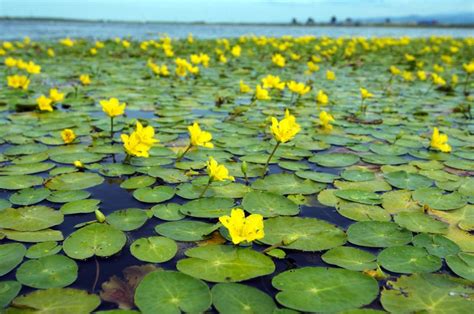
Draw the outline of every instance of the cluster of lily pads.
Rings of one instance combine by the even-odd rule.
[[[0,313],[167,313],[216,311],[222,313],[281,313],[312,312],[362,313],[392,312],[471,313],[474,303],[474,126],[472,120],[474,57],[474,38],[390,38],[266,37],[244,36],[232,39],[202,40],[191,37],[184,39],[163,38],[138,42],[130,38],[101,41],[68,38],[55,42],[18,41],[1,43],[0,128]]]

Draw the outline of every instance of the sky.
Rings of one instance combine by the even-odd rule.
[[[474,13],[474,0],[0,0],[0,16],[29,17],[44,17],[138,21],[174,21],[191,22],[195,21],[216,22],[288,22],[294,17],[301,21],[311,17],[317,21],[327,21],[334,15],[343,20],[349,17],[354,19],[361,18],[406,16],[415,14],[424,15],[458,13]]]

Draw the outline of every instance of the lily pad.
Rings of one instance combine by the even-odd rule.
[[[419,189],[414,191],[412,195],[413,199],[424,205],[426,205],[433,209],[440,210],[450,210],[459,208],[465,206],[467,203],[465,198],[461,193],[455,192],[444,194],[442,190],[433,187],[431,188],[425,188]]]
[[[177,241],[197,241],[204,240],[206,236],[210,234],[219,228],[219,224],[212,224],[204,222],[198,221],[173,221],[159,224],[155,227],[155,231],[159,234]]]
[[[94,199],[88,199],[84,200],[80,200],[69,202],[60,207],[60,211],[65,215],[77,214],[84,213],[92,213],[99,208],[98,206],[100,202],[100,200]]]
[[[309,161],[317,164],[324,167],[345,167],[350,166],[357,163],[361,159],[357,155],[353,154],[345,153],[319,153],[308,159]]]
[[[77,279],[78,273],[78,267],[75,261],[63,255],[51,255],[28,261],[22,264],[17,270],[16,275],[17,280],[24,285],[38,289],[57,288],[65,287],[73,283]]]
[[[48,189],[44,188],[36,188],[38,189],[30,188],[26,188],[28,189],[23,189],[11,195],[9,199],[12,204],[26,206],[35,204],[40,202],[47,198],[51,193]]]
[[[341,247],[337,247],[329,250],[321,256],[324,262],[338,266],[347,269],[357,271],[362,271],[377,268],[376,256],[370,253],[356,248],[343,246]]]
[[[433,184],[432,180],[422,175],[413,173],[409,173],[404,171],[396,171],[385,174],[384,176],[388,183],[392,184],[391,185],[400,189],[412,190],[416,190],[416,189],[429,187]]]
[[[43,184],[43,178],[38,176],[28,175],[10,175],[8,176],[0,176],[0,189],[13,190],[19,190],[28,188],[39,185]]]
[[[273,245],[278,245],[284,248],[305,251],[321,251],[343,245],[346,241],[346,235],[342,230],[331,224],[321,220],[313,218],[289,217],[277,217],[271,218],[264,221],[265,236],[260,241],[266,244]]]
[[[155,237],[142,238],[135,241],[131,244],[130,249],[133,256],[142,261],[154,263],[162,263],[167,261],[171,259],[176,255],[178,248],[176,242],[173,240],[165,237],[153,236]]]
[[[166,314],[173,314],[182,312],[191,313],[198,313],[203,312],[211,306],[211,294],[207,285],[200,280],[179,272],[171,271],[154,271],[145,276],[138,286],[135,293],[135,303],[142,313],[147,314],[161,313]]]
[[[209,197],[195,200],[184,203],[180,208],[180,212],[184,215],[193,217],[206,218],[216,218],[221,216],[230,214],[231,209],[234,205],[233,199],[213,197]]]
[[[237,283],[221,283],[214,285],[211,291],[212,295],[213,304],[217,311],[222,314],[245,313],[273,313],[277,308],[275,303],[271,297],[257,288]]]
[[[140,188],[134,191],[133,194],[134,198],[141,202],[150,203],[158,203],[166,201],[170,199],[174,196],[175,192],[174,188],[167,186],[158,186],[160,187],[149,188],[151,187]]]
[[[394,221],[399,225],[404,228],[413,232],[434,233],[443,234],[448,232],[448,224],[438,220],[422,212],[401,212],[394,217]]]
[[[0,308],[4,308],[5,307],[17,296],[21,289],[21,285],[19,282],[15,281],[0,281]]]
[[[250,213],[255,214],[259,214],[265,217],[273,217],[283,215],[295,215],[299,213],[298,205],[293,202],[287,198],[278,194],[271,193],[267,192],[258,191],[254,191],[249,193],[243,198],[242,203],[243,209]]]
[[[74,232],[66,238],[63,244],[64,252],[70,257],[76,259],[85,259],[94,256],[106,257],[117,253],[122,249],[126,242],[126,237],[123,232],[107,224],[93,223],[82,228]]]
[[[359,190],[348,189],[344,190],[338,190],[334,192],[334,195],[345,200],[346,200],[359,203],[371,205],[381,204],[382,200],[380,195],[372,192],[365,191]]]
[[[63,213],[46,206],[28,206],[30,207],[10,208],[0,211],[0,228],[5,228],[17,231],[36,231],[48,228],[62,223],[64,219]]]
[[[224,245],[207,245],[209,246],[198,247],[189,249],[185,253],[188,258],[179,260],[177,264],[177,269],[182,272],[197,278],[212,282],[237,282],[274,273],[275,266],[272,260],[267,256],[250,248],[243,248]]]
[[[412,233],[409,231],[400,227],[396,223],[390,222],[364,221],[362,222],[358,222],[350,225],[347,231],[348,241],[354,244],[367,247],[387,247],[404,245],[412,241]]]
[[[138,176],[130,178],[124,181],[120,184],[120,187],[126,189],[135,189],[147,187],[154,184],[156,181],[156,179],[152,177],[148,176]]]
[[[299,178],[292,174],[282,174],[272,174],[267,176],[263,179],[258,179],[252,184],[252,188],[258,190],[263,190],[274,193],[283,195],[292,194],[313,194],[318,192],[325,188],[324,184],[314,182],[310,180],[303,180]]]
[[[14,313],[20,313],[26,309],[33,309],[40,313],[49,314],[64,313],[65,309],[71,313],[90,313],[99,306],[101,302],[99,297],[94,294],[90,294],[83,290],[68,288],[50,288],[52,289],[41,290],[37,290],[25,295],[19,296],[13,300],[11,306],[7,311]]]
[[[429,254],[424,248],[411,246],[394,246],[385,249],[378,254],[377,261],[382,267],[392,272],[401,273],[411,273],[434,272],[441,268],[442,264],[441,260],[439,257]]]
[[[76,173],[69,173],[56,176],[52,178],[45,183],[46,187],[52,190],[65,191],[70,191],[86,189],[92,187],[102,184],[105,179],[99,175],[95,173],[81,172]]]
[[[126,231],[130,231],[138,229],[145,224],[148,219],[147,212],[141,209],[137,208],[129,208],[115,211],[106,217],[106,221],[112,226],[119,230]]]
[[[370,303],[377,297],[379,290],[378,285],[376,280],[359,272],[343,269],[316,267],[306,267],[287,271],[275,276],[272,280],[272,284],[276,289],[281,290],[276,296],[277,301],[284,306],[296,310],[304,312],[337,312],[357,308]]]
[[[456,274],[470,281],[474,281],[474,254],[472,253],[461,252],[455,255],[450,255],[446,257],[446,262],[450,269]]]
[[[26,248],[23,244],[15,243],[9,243],[5,244],[0,244],[0,277],[8,273],[21,263],[24,257],[26,252]]]

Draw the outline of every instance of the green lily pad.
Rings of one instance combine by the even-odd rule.
[[[43,184],[43,178],[38,176],[28,175],[10,175],[8,176],[0,176],[0,189],[13,190],[19,190],[28,188],[39,185]]]
[[[60,252],[62,248],[61,244],[60,246],[56,241],[50,241],[48,242],[44,242],[36,244],[33,245],[29,247],[26,253],[26,257],[32,259],[56,254]]]
[[[316,182],[325,183],[331,183],[336,179],[340,177],[338,176],[333,174],[320,172],[312,171],[298,171],[294,174],[298,177],[304,179],[308,179]]]
[[[11,195],[9,199],[12,204],[26,206],[35,204],[40,202],[47,198],[51,193],[48,189],[44,188],[36,188],[38,189],[30,188],[26,188],[28,189],[23,189]]]
[[[212,282],[237,282],[274,273],[275,266],[272,260],[267,256],[250,248],[243,248],[225,245],[207,245],[209,246],[198,247],[189,249],[185,253],[188,258],[179,260],[177,264],[177,269],[182,272],[197,278]]]
[[[372,171],[364,170],[352,169],[354,170],[345,170],[341,173],[341,177],[346,180],[356,182],[366,181],[370,181],[375,179],[375,175]]]
[[[151,187],[140,188],[134,191],[133,194],[134,198],[141,202],[150,203],[158,203],[166,201],[170,199],[174,196],[175,192],[174,188],[167,186],[157,186],[159,187],[149,188]]]
[[[413,173],[409,173],[404,171],[394,171],[384,175],[385,178],[391,185],[400,189],[412,190],[416,190],[416,189],[429,187],[433,184],[432,180],[422,175]]]
[[[24,309],[35,309],[37,313],[51,314],[64,313],[65,309],[71,313],[90,313],[99,306],[101,302],[99,296],[87,292],[83,290],[68,288],[52,288],[44,290],[37,290],[25,295],[17,296],[12,302],[11,307],[7,309],[7,313],[20,313],[24,312]]]
[[[61,212],[45,206],[28,206],[30,207],[10,208],[0,211],[0,228],[5,228],[17,231],[36,231],[48,228],[63,223],[64,217]]]
[[[441,235],[437,234],[426,234],[422,233],[415,236],[412,241],[414,246],[421,247],[425,248],[430,254],[443,258],[449,255],[457,254],[460,250],[459,246],[454,242],[447,238]]]
[[[180,209],[181,214],[188,216],[202,218],[216,218],[221,216],[230,214],[231,209],[234,205],[234,201],[233,199],[213,197],[208,197],[190,201],[182,205]]]
[[[186,216],[181,213],[181,205],[179,204],[173,203],[169,203],[167,204],[162,204],[156,205],[151,208],[152,211],[154,216],[162,220],[169,221],[174,221],[183,219]]]
[[[254,214],[259,214],[265,217],[273,217],[283,215],[297,215],[299,212],[299,206],[287,198],[278,194],[260,191],[254,191],[249,193],[243,198],[242,203],[243,209],[248,212]]]
[[[124,181],[120,184],[120,187],[126,189],[135,189],[147,187],[154,184],[156,181],[156,179],[152,177],[148,176],[138,176],[130,178]]]
[[[203,312],[211,306],[211,294],[207,285],[200,280],[179,272],[171,271],[154,271],[145,276],[138,286],[135,292],[135,303],[142,313],[147,314],[151,314],[155,313],[172,314],[183,312],[190,313],[198,313]]]
[[[384,268],[390,271],[398,273],[411,273],[434,272],[441,268],[442,264],[441,260],[439,257],[429,254],[424,248],[411,246],[392,246],[394,247],[389,247],[380,252],[377,258],[377,262]]]
[[[368,221],[362,221],[350,225],[347,231],[348,241],[359,246],[372,247],[387,247],[404,245],[412,241],[412,233],[409,231],[400,227],[396,223],[390,222]]]
[[[189,177],[185,175],[183,171],[177,169],[173,169],[158,167],[151,167],[147,172],[148,175],[152,177],[157,177],[168,183],[180,183],[189,181]]]
[[[85,200],[80,200],[69,202],[60,207],[60,211],[65,215],[77,214],[84,213],[91,213],[100,208],[98,206],[101,201],[96,199],[87,199]]]
[[[26,248],[23,244],[15,243],[9,243],[5,244],[0,244],[0,277],[8,273],[21,263],[24,257],[26,252]]]
[[[419,313],[423,312],[440,313],[463,313],[467,314],[472,312],[473,303],[472,299],[466,296],[472,295],[474,291],[469,282],[464,282],[447,275],[433,274],[414,274],[410,276],[402,276],[388,283],[392,289],[384,289],[381,294],[381,302],[384,309],[391,313]]]
[[[54,203],[64,203],[71,202],[88,198],[91,194],[87,191],[81,190],[76,190],[74,191],[55,191],[51,193],[47,200]]]
[[[414,191],[412,195],[413,199],[424,205],[426,205],[433,209],[440,210],[450,210],[459,208],[465,206],[467,203],[465,198],[461,193],[455,192],[444,194],[442,190],[434,187],[430,188],[422,188]]]
[[[339,247],[333,248],[329,250],[321,256],[324,262],[341,267],[347,269],[357,271],[361,271],[373,269],[377,268],[376,256],[370,253],[356,248],[343,246]]]
[[[81,172],[75,173],[69,173],[56,176],[52,178],[45,183],[46,187],[52,190],[65,191],[72,191],[85,189],[99,185],[103,183],[104,178],[99,175],[95,173]]]
[[[184,221],[176,221],[163,223],[159,224],[155,227],[155,231],[159,234],[168,238],[178,241],[185,241],[187,242],[204,240],[206,236],[210,234],[219,228],[219,224],[212,224],[204,222],[198,221],[191,221],[188,220]]]
[[[461,252],[455,255],[450,255],[446,257],[446,262],[450,269],[456,274],[470,281],[474,281],[474,254],[472,253]]]
[[[394,221],[399,225],[404,228],[413,232],[433,233],[442,234],[447,233],[448,229],[448,224],[438,220],[422,212],[401,212],[394,217]]]
[[[371,205],[381,204],[382,200],[380,195],[375,193],[361,190],[345,189],[347,190],[338,190],[334,192],[334,195],[345,200],[346,200],[359,203]]]
[[[353,154],[345,153],[319,153],[308,159],[309,161],[317,164],[323,167],[345,167],[350,166],[357,163],[361,159],[357,155]]]
[[[252,184],[252,188],[258,190],[262,190],[270,192],[277,194],[285,195],[290,194],[313,194],[318,192],[325,188],[324,184],[314,182],[310,180],[302,180],[292,174],[283,174],[274,174],[268,175],[263,179],[258,179]]]
[[[283,248],[305,251],[321,251],[343,245],[346,241],[346,235],[342,230],[331,224],[324,221],[313,218],[291,217],[277,217],[264,220],[264,225],[265,237],[259,241],[269,245],[279,245]]]
[[[21,285],[19,282],[15,281],[0,281],[0,308],[4,308],[5,307],[17,296],[21,289]]]
[[[273,313],[277,308],[275,303],[271,297],[257,288],[237,283],[221,283],[214,285],[211,291],[212,295],[213,304],[219,313],[225,314],[242,313]]]
[[[107,223],[119,230],[126,231],[130,231],[138,229],[144,225],[148,219],[148,215],[144,210],[137,208],[129,208],[115,211],[107,216],[106,219]]]
[[[358,221],[372,221],[370,220],[379,221],[390,221],[391,217],[389,213],[379,206],[356,203],[353,202],[339,201],[336,206],[338,213],[347,218]]]
[[[61,231],[54,230],[50,229],[46,229],[37,231],[19,231],[4,229],[0,229],[0,235],[2,234],[6,236],[8,239],[21,242],[29,242],[36,243],[40,242],[57,241],[61,241],[64,239]]]
[[[316,267],[307,267],[286,271],[276,276],[272,279],[272,284],[276,289],[281,290],[276,296],[277,301],[284,306],[296,310],[304,312],[337,312],[360,307],[364,305],[369,304],[376,298],[379,292],[378,284],[376,280],[359,272],[343,269]]]
[[[126,237],[123,232],[107,224],[93,223],[78,230],[69,235],[65,240],[63,244],[63,251],[70,257],[76,259],[85,259],[94,256],[107,257],[117,253],[122,249],[126,242]]]
[[[131,244],[130,249],[133,256],[142,261],[154,263],[162,263],[167,261],[171,259],[176,255],[178,248],[176,242],[173,240],[165,237],[153,236],[155,237],[142,238],[135,241]]]
[[[78,273],[78,267],[75,261],[63,255],[51,255],[28,261],[22,264],[18,269],[16,275],[17,280],[24,285],[38,289],[57,288],[65,287],[73,283],[77,279]]]

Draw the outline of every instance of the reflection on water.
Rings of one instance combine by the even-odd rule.
[[[166,33],[172,37],[184,38],[190,33],[200,38],[235,37],[248,34],[275,36],[291,35],[296,36],[308,35],[337,37],[342,36],[357,36],[376,37],[393,36],[428,37],[433,35],[444,36],[463,37],[474,36],[474,30],[467,28],[411,28],[389,27],[371,27],[299,26],[259,25],[221,25],[154,23],[121,23],[54,21],[5,20],[0,22],[0,40],[10,40],[22,38],[27,35],[36,40],[43,39],[52,39],[70,36],[71,37],[98,38],[102,39],[127,36],[131,36],[135,39],[153,38],[160,34]]]

